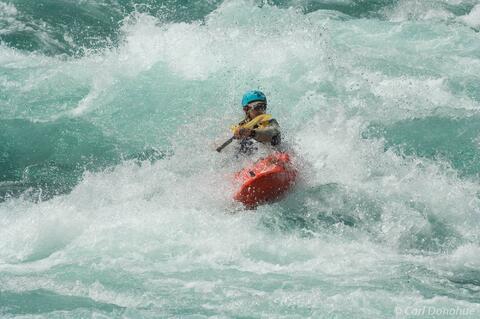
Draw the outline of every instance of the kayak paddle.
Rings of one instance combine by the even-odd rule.
[[[230,144],[234,139],[234,137],[232,137],[226,141],[220,146],[217,148],[216,149],[217,152],[221,152],[221,150]]]

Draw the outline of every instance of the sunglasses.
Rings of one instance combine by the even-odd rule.
[[[258,104],[248,105],[246,106],[242,109],[246,112],[250,111],[252,109],[258,110],[259,109],[266,109],[266,106],[268,106],[264,103],[256,103]]]

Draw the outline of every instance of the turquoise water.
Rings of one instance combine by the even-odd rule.
[[[271,318],[478,318],[480,314],[480,9],[479,0],[385,0],[217,1],[37,0],[0,0],[0,279],[0,316],[4,318],[160,318],[164,317]],[[251,88],[261,88],[269,98],[269,107],[295,152],[301,179],[287,199],[250,212],[232,202],[231,174],[244,164],[233,159],[231,146],[219,155],[214,148],[229,137],[228,126],[240,118],[239,101],[243,92]]]

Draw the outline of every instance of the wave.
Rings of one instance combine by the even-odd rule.
[[[410,1],[334,1],[261,3],[235,0],[205,4],[188,22],[182,17],[165,19],[141,9],[124,10],[120,1],[107,10],[118,10],[120,24],[106,28],[105,34],[116,34],[115,44],[82,55],[43,53],[41,49],[21,50],[5,42],[0,46],[0,195],[0,313],[5,316],[48,317],[106,317],[241,316],[354,317],[385,318],[412,307],[458,307],[479,311],[478,291],[480,186],[478,179],[478,110],[480,106],[478,32],[461,18],[475,14],[472,1],[424,2],[454,12],[454,16],[430,18],[410,13]],[[301,177],[292,193],[280,202],[248,211],[232,202],[231,175],[246,163],[234,158],[230,147],[218,155],[214,147],[229,137],[228,126],[241,118],[240,95],[250,88],[261,88],[269,97],[269,110],[281,125],[284,140],[291,144]],[[22,21],[23,7],[38,5],[11,1],[1,19]],[[181,2],[166,2],[181,11]],[[86,2],[85,8],[99,6],[99,2]]]

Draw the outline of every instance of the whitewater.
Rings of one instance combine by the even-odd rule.
[[[479,0],[302,0],[148,1],[122,0],[50,1],[0,0],[0,318],[479,318],[480,314],[480,6]],[[248,89],[260,89],[269,97],[269,111],[280,124],[284,140],[292,147],[300,177],[292,192],[284,200],[248,211],[233,201],[232,174],[247,163],[234,157],[232,146],[217,154],[214,149],[230,137],[229,126],[242,119],[241,96]]]

